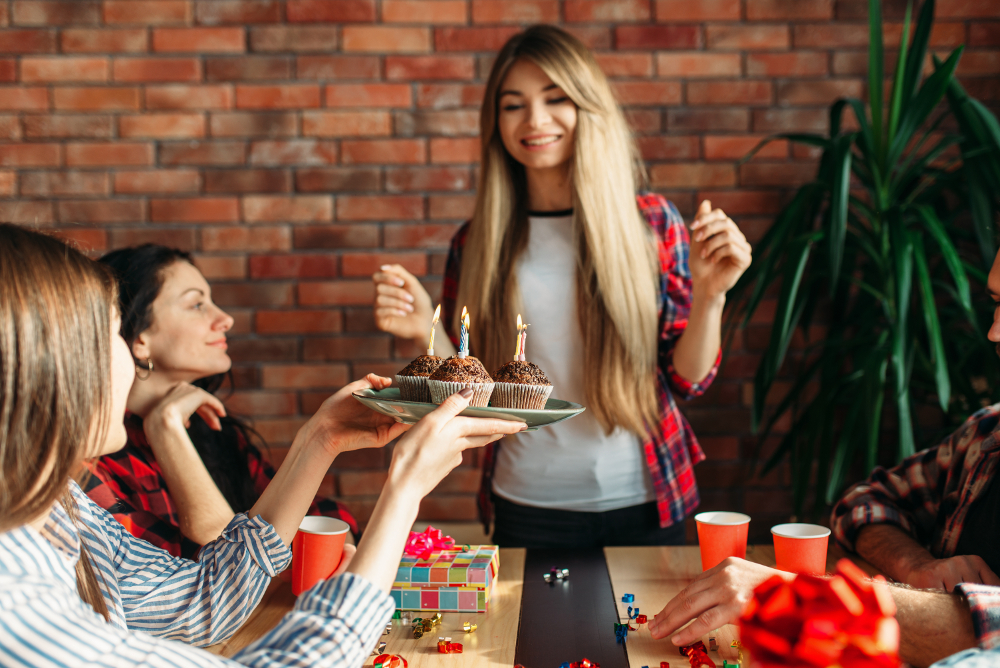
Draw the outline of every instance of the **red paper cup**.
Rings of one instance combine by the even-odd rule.
[[[750,517],[742,513],[718,511],[719,512],[705,512],[695,515],[703,571],[707,571],[729,557],[745,558]]]
[[[302,521],[293,541],[292,552],[292,592],[297,596],[302,592],[308,590],[318,582],[327,578],[335,571],[341,560],[347,535],[350,529],[347,523],[338,519],[319,516],[307,516]]]
[[[780,570],[795,573],[824,574],[826,570],[828,540],[831,530],[820,525],[797,523],[775,525],[771,530],[773,536],[776,566]]]

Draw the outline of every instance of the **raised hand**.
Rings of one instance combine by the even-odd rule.
[[[695,298],[701,295],[707,298],[721,297],[732,288],[751,263],[752,257],[751,247],[735,222],[720,209],[712,209],[710,201],[704,199],[690,228],[691,237],[689,262]]]
[[[364,379],[350,383],[324,401],[318,410],[303,429],[308,429],[319,435],[326,447],[334,448],[334,452],[341,452],[365,448],[382,447],[409,429],[409,425],[398,423],[390,417],[371,410],[351,396],[354,392],[369,388],[377,390],[385,389],[391,385],[391,379],[378,376],[374,374],[368,374]]]
[[[189,427],[191,416],[196,413],[201,416],[211,429],[221,431],[220,417],[226,417],[226,411],[221,401],[209,392],[188,383],[179,383],[170,390],[150,412],[144,422],[144,426],[156,430],[166,425]],[[147,439],[151,435],[147,431]]]
[[[374,312],[376,324],[379,329],[405,339],[422,339],[429,334],[434,310],[430,296],[420,283],[417,278],[400,265],[384,265],[371,277],[376,287],[376,296],[374,304]]]

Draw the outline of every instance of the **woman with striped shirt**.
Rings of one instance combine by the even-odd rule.
[[[85,460],[120,448],[125,442],[124,411],[135,370],[128,347],[120,337],[114,281],[104,268],[56,240],[12,225],[0,225],[0,620],[0,666],[218,666],[234,664],[177,640],[201,646],[225,639],[239,627],[258,602],[271,576],[288,566],[290,541],[334,456],[342,451],[383,445],[407,429],[360,406],[349,395],[362,387],[386,387],[390,381],[371,375],[332,396],[300,431],[272,483],[248,513],[236,515],[218,538],[204,546],[197,562],[177,558],[130,535],[111,515],[91,502],[71,478]],[[519,423],[456,417],[469,400],[456,394],[401,438],[394,451],[387,484],[374,510],[368,529],[345,573],[322,582],[298,598],[295,608],[272,632],[234,657],[239,664],[253,666],[361,666],[394,610],[388,592],[408,533],[421,499],[461,460],[463,449],[480,446],[523,428]]]

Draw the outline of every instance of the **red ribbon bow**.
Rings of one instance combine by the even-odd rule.
[[[405,554],[413,555],[422,560],[428,559],[434,551],[456,551],[455,542],[453,538],[444,535],[442,531],[429,526],[424,532],[420,533],[411,531],[404,550]]]

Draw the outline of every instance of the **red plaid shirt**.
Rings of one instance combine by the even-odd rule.
[[[97,504],[111,513],[131,534],[167,551],[173,555],[193,559],[201,546],[185,537],[180,530],[176,506],[146,438],[141,418],[135,415],[127,415],[125,422],[128,438],[127,444],[119,451],[102,457],[89,466],[92,474],[86,484],[86,494]],[[276,473],[275,469],[256,447],[240,436],[238,445],[247,455],[247,464],[256,494],[262,493]],[[309,509],[308,515],[321,515],[338,518],[347,522],[356,535],[358,530],[356,521],[344,507],[330,499],[317,497]],[[249,509],[236,509],[239,513]]]
[[[699,496],[692,466],[706,459],[693,431],[677,406],[674,395],[689,399],[703,394],[715,379],[722,351],[708,374],[700,383],[692,383],[678,374],[673,367],[673,351],[677,340],[686,327],[692,299],[691,277],[688,266],[689,238],[683,219],[673,204],[658,194],[637,195],[638,208],[656,234],[660,267],[659,342],[657,387],[661,408],[660,423],[652,438],[643,445],[646,462],[654,485],[661,528],[681,522],[699,505]],[[452,328],[460,278],[462,252],[467,238],[469,222],[453,236],[445,270],[442,301],[442,320],[453,342],[457,347],[458,339]],[[485,446],[483,460],[483,473],[479,496],[480,518],[488,529],[492,519],[490,495],[497,443]]]

